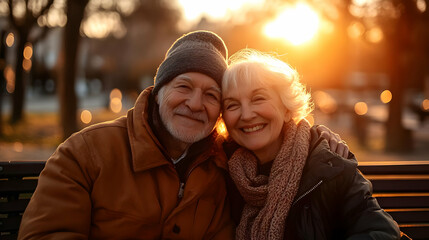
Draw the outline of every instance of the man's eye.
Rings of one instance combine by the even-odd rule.
[[[183,89],[189,89],[191,88],[187,85],[179,85],[176,87]]]
[[[218,95],[213,93],[207,93],[207,97],[208,96],[214,100],[218,101],[219,99]]]

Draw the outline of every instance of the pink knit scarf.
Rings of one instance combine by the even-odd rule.
[[[284,130],[284,139],[280,150],[274,160],[269,177],[262,175],[258,175],[258,160],[249,150],[242,148],[236,150],[228,163],[231,176],[241,194],[246,201],[239,226],[237,227],[236,236],[237,239],[283,239],[285,227],[286,218],[292,203],[297,193],[302,172],[308,155],[310,139],[310,125],[306,120],[302,120],[297,125],[292,121],[285,123]]]

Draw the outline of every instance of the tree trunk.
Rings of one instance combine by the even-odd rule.
[[[25,46],[28,34],[24,32],[20,32],[17,43],[17,55],[15,65],[15,86],[14,91],[12,95],[12,110],[10,122],[14,124],[21,120],[23,116],[24,102],[25,92],[25,81],[24,76],[25,78],[24,70],[22,65],[24,58],[23,53]]]
[[[4,90],[6,86],[6,80],[4,74],[4,70],[6,66],[6,45],[5,43],[6,31],[1,31],[0,38],[0,88],[0,137],[3,136],[3,96]]]
[[[389,116],[386,125],[386,150],[393,152],[407,152],[412,150],[412,140],[411,131],[404,128],[402,123],[405,82],[403,71],[404,67],[402,61],[404,53],[401,49],[401,47],[396,44],[391,44],[393,45],[390,49],[389,60],[390,90],[393,96],[391,101],[388,106],[389,112]]]
[[[77,123],[77,99],[75,91],[75,84],[77,61],[77,55],[80,37],[80,33],[79,28],[84,15],[84,10],[88,2],[87,0],[81,0],[77,1],[67,1],[67,23],[64,29],[62,49],[60,60],[59,73],[60,73],[59,80],[60,115],[61,122],[63,133],[63,139],[65,139],[78,130]]]

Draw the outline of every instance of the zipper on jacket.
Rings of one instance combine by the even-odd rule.
[[[180,183],[179,191],[178,193],[178,197],[179,201],[183,198],[184,190],[185,183],[181,182]]]
[[[299,197],[297,199],[292,205],[291,207],[293,206],[299,201],[313,191],[319,186],[322,184],[323,180],[320,180],[319,182],[310,189],[308,190],[303,194]]]

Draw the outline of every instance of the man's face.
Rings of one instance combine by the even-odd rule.
[[[193,72],[189,72],[178,75],[170,82],[161,88],[157,96],[157,101],[159,105],[159,110],[161,119],[164,125],[170,134],[177,139],[185,143],[194,143],[208,136],[214,128],[220,113],[221,90],[215,80],[201,73]]]

